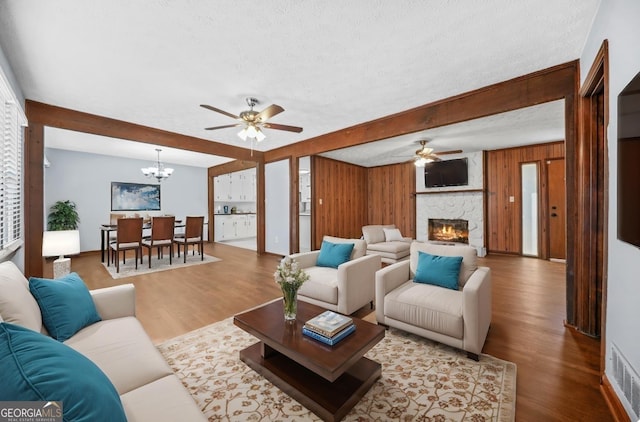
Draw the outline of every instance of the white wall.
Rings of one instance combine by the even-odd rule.
[[[640,0],[604,0],[601,4],[580,60],[580,72],[583,82],[604,39],[609,39],[609,125],[607,129],[609,166],[608,257],[608,275],[606,330],[606,374],[632,419],[637,420],[640,415],[633,415],[630,404],[614,380],[614,373],[612,363],[612,346],[615,345],[637,375],[640,371],[640,277],[640,249],[617,240],[617,170],[617,96],[626,85],[640,70],[640,54],[639,50],[640,30]]]
[[[290,174],[289,159],[265,164],[265,167],[265,236],[265,248],[266,252],[282,255],[288,255],[290,252],[289,235],[290,205],[290,191],[289,187],[290,183]]]
[[[112,181],[139,183],[156,183],[155,179],[148,179],[141,173],[140,168],[149,165],[152,160],[147,161],[56,149],[46,148],[45,153],[51,164],[45,171],[45,180],[44,189],[45,221],[52,204],[59,200],[70,200],[76,203],[80,219],[79,227],[81,238],[81,251],[100,250],[100,236],[99,225],[108,223],[111,207],[110,185]],[[173,214],[178,219],[184,219],[188,215],[208,215],[207,169],[171,164],[175,171],[171,177],[161,183],[161,212],[149,212],[150,215]]]

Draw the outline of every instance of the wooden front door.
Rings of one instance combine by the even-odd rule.
[[[552,160],[547,160],[547,175],[548,197],[548,228],[549,254],[549,259],[566,259],[566,215],[565,176],[565,159],[554,159]]]

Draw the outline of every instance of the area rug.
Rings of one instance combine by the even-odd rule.
[[[482,354],[479,363],[468,359],[465,353],[395,329],[388,329],[382,341],[365,355],[382,364],[382,376],[343,421],[511,421],[515,420],[516,378],[516,364]],[[158,348],[210,421],[320,421],[318,417],[255,372],[238,359],[238,351],[258,341],[253,337],[235,326],[230,318],[161,343]]]
[[[108,267],[105,261],[103,264],[104,267],[113,279],[118,279],[156,272],[188,267],[189,266],[205,264],[221,261],[221,259],[205,254],[202,261],[199,255],[192,256],[190,253],[185,264],[182,257],[173,256],[171,265],[167,253],[159,261],[155,253],[151,261],[151,268],[148,267],[148,258],[145,254],[142,265],[139,261],[137,270],[136,268],[133,253],[127,253],[126,263],[123,265],[120,260],[120,270],[117,274],[115,264],[111,262]]]

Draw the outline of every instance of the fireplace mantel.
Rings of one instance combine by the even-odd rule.
[[[421,195],[440,194],[463,193],[470,192],[482,192],[485,190],[481,189],[459,189],[455,190],[446,190],[430,191],[414,192],[413,195]]]

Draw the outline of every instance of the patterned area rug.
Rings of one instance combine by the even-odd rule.
[[[154,251],[151,262],[151,268],[148,267],[148,257],[145,255],[143,259],[143,263],[138,262],[138,267],[136,270],[133,252],[128,251],[125,265],[120,260],[120,270],[118,274],[114,263],[110,263],[109,267],[104,261],[103,266],[113,279],[118,279],[156,272],[176,269],[196,265],[211,263],[221,261],[221,259],[205,254],[202,261],[197,253],[194,257],[190,252],[187,258],[186,265],[183,261],[183,255],[179,259],[176,254],[172,259],[172,263],[169,265],[169,257],[167,252],[159,261]]]
[[[383,340],[365,355],[382,364],[382,376],[349,414],[345,417],[344,421],[511,421],[515,420],[516,376],[516,364],[482,354],[479,363],[468,359],[465,353],[395,329],[390,329]],[[161,343],[157,347],[185,385],[210,421],[319,421],[318,417],[274,386],[239,360],[238,351],[256,342],[255,338],[235,326],[230,318]]]

